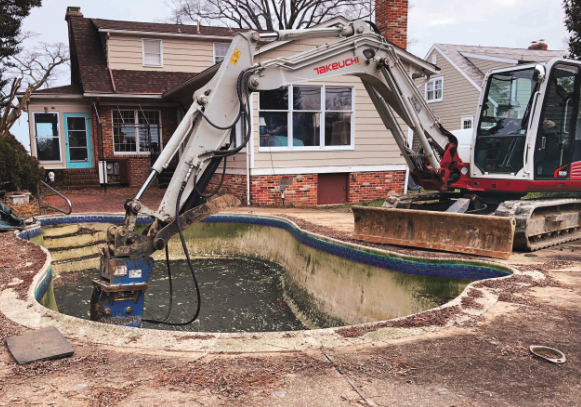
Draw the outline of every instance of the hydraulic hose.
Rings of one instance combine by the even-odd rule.
[[[190,168],[181,186],[176,203],[176,222],[182,246],[192,277],[195,287],[197,299],[197,306],[196,311],[192,318],[185,322],[168,322],[165,320],[169,317],[169,313],[164,320],[144,320],[144,322],[148,322],[156,324],[161,324],[173,326],[182,326],[189,325],[197,319],[199,315],[201,307],[201,296],[198,282],[196,276],[186,244],[181,225],[179,213],[180,208],[179,207],[183,193],[191,173],[192,168]],[[169,270],[169,260],[168,262],[168,272]],[[166,247],[166,254],[167,252],[167,245]]]
[[[166,263],[169,281],[169,293],[170,297],[168,310],[165,316],[162,321],[155,320],[143,319],[143,322],[155,323],[159,323],[167,320],[171,314],[173,306],[173,286],[169,256],[168,246],[166,245],[165,251],[166,257]]]
[[[237,83],[237,93],[240,105],[240,112],[232,124],[225,127],[218,126],[212,122],[202,113],[203,118],[212,126],[218,129],[223,130],[233,129],[241,117],[247,122],[245,135],[241,145],[231,150],[216,150],[202,155],[202,161],[219,159],[218,166],[222,158],[224,159],[224,166],[221,180],[215,191],[211,194],[207,195],[202,194],[198,189],[197,180],[198,165],[195,169],[194,176],[194,188],[191,195],[197,194],[196,201],[200,198],[208,198],[218,193],[223,183],[225,176],[227,162],[227,157],[234,155],[244,148],[249,141],[251,132],[249,105],[249,96],[247,82],[249,74],[253,67],[244,71],[239,75]],[[185,322],[168,322],[167,320],[171,314],[173,303],[173,292],[171,272],[167,244],[166,247],[166,260],[168,272],[170,288],[170,307],[163,320],[153,320],[145,319],[142,321],[157,324],[161,324],[173,326],[183,326],[188,325],[195,321],[199,316],[201,308],[201,295],[199,285],[197,279],[186,244],[180,220],[180,205],[183,193],[194,168],[192,163],[188,172],[181,186],[176,202],[176,223],[182,246],[191,274],[195,286],[197,301],[197,305],[195,313],[191,319]],[[246,92],[246,103],[244,103],[243,87]],[[231,134],[231,146],[233,135]]]

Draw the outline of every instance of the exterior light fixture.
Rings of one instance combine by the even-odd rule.
[[[376,54],[376,52],[375,50],[371,48],[366,48],[368,49],[363,50],[363,54],[365,57],[365,58],[369,60],[374,58]]]

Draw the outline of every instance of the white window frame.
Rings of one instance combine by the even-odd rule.
[[[112,134],[111,132],[112,140],[112,146],[114,155],[124,156],[133,155],[148,156],[152,153],[150,151],[144,152],[139,151],[140,146],[139,133],[138,129],[139,125],[139,113],[142,111],[139,109],[129,109],[112,109],[111,112]],[[115,147],[113,113],[120,111],[133,111],[135,119],[134,120],[134,124],[136,131],[136,147],[137,151],[131,152],[119,152],[115,151]],[[161,110],[157,109],[143,109],[144,112],[154,111],[159,113],[160,142],[160,151],[163,151],[164,145],[163,146],[162,117]]]
[[[164,62],[163,55],[163,42],[161,39],[143,38],[142,41],[142,62],[144,67],[163,67]],[[145,47],[145,43],[148,42],[159,42],[160,46],[160,64],[158,65],[152,64],[148,64],[147,65],[145,55],[146,57]]]
[[[337,83],[329,84],[316,84],[307,83],[298,85],[288,85],[289,98],[288,96],[287,118],[288,146],[266,147],[260,146],[260,136],[258,135],[259,152],[283,152],[296,151],[300,152],[311,151],[329,151],[354,150],[355,146],[356,90],[354,85]],[[320,127],[319,146],[293,146],[293,136],[292,115],[295,110],[293,110],[293,89],[295,86],[300,87],[317,87],[321,88],[321,116]],[[351,143],[348,145],[325,146],[325,123],[326,103],[325,92],[327,88],[350,88],[352,92],[352,110],[339,111],[345,113],[351,113]],[[260,109],[260,92],[257,92],[258,106],[257,116],[259,120],[261,112],[284,112],[284,110],[264,110]],[[297,112],[315,112],[307,110],[297,110]],[[340,112],[338,111],[328,111],[331,112]]]
[[[425,85],[425,100],[429,103],[431,103],[443,101],[444,87],[444,78],[445,77],[441,76],[439,77],[433,78],[426,82]],[[441,97],[437,99],[428,100],[428,86],[430,83],[434,83],[434,97],[435,95],[435,82],[440,80],[442,84],[442,88]]]
[[[51,161],[43,160],[39,160],[40,163],[63,163],[63,140],[61,132],[61,128],[60,111],[51,111],[47,112],[43,111],[34,111],[33,114],[34,138],[34,142],[35,146],[34,150],[35,156],[38,158],[38,141],[36,125],[36,114],[56,114],[57,118],[57,125],[59,144],[59,152],[60,160],[49,160]]]
[[[464,129],[464,121],[468,121],[468,120],[472,123],[472,127],[471,125],[470,130],[474,128],[474,117],[472,116],[465,116],[467,117],[462,117],[461,120],[460,129],[463,130],[467,130],[469,129]]]
[[[217,63],[216,58],[216,45],[226,45],[229,49],[229,47],[231,43],[224,43],[217,42],[213,43],[213,61],[215,65]],[[226,53],[224,56],[224,60],[226,55]],[[227,54],[227,51],[226,52]]]

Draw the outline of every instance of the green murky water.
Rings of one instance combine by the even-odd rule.
[[[202,302],[200,318],[189,326],[177,327],[143,322],[142,328],[203,332],[248,332],[289,331],[306,329],[304,325],[296,318],[283,298],[282,276],[284,271],[279,265],[243,259],[195,259],[193,263],[200,287]],[[89,320],[89,300],[92,290],[91,280],[98,277],[98,269],[78,272],[78,279],[71,279],[65,284],[56,283],[54,290],[57,304],[61,313]],[[174,292],[173,310],[169,322],[188,321],[196,310],[196,295],[189,268],[185,260],[170,260]],[[166,314],[169,304],[169,286],[165,261],[156,261],[146,296],[144,318],[149,319],[162,319]]]

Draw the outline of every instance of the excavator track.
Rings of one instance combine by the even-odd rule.
[[[581,199],[548,199],[544,200],[523,200],[503,202],[492,215],[500,217],[513,217],[516,221],[513,250],[518,251],[534,251],[576,240],[581,239]]]

